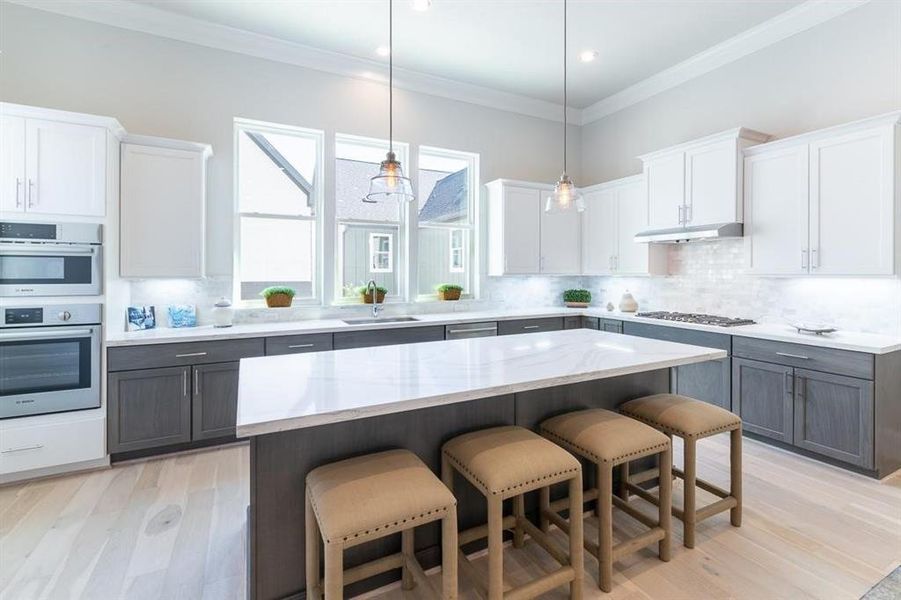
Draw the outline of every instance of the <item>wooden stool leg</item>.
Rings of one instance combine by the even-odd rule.
[[[457,574],[458,558],[458,537],[456,507],[453,507],[442,520],[442,600],[456,600],[458,593],[458,578]]]
[[[659,461],[659,501],[658,516],[659,526],[664,530],[664,538],[658,542],[658,553],[661,560],[667,562],[671,559],[672,501],[672,450],[671,446],[658,455]]]
[[[696,440],[692,438],[683,438],[684,449],[683,447],[684,462],[683,467],[684,477],[683,538],[684,547],[694,548],[695,544],[696,502]]]
[[[521,494],[513,498],[513,512],[516,519],[516,525],[514,529],[513,548],[522,548],[524,541],[524,530],[522,527],[522,522],[525,518],[524,500],[524,496]]]
[[[325,600],[341,600],[343,597],[343,545],[335,543],[325,544],[325,575],[324,596]]]
[[[502,600],[504,592],[503,572],[503,500],[500,496],[488,497],[488,600]]]
[[[605,592],[610,592],[612,588],[612,549],[613,545],[612,536],[612,467],[598,465],[598,511],[599,533],[598,558],[599,564],[599,588]]]
[[[630,468],[628,460],[620,465],[620,480],[618,488],[618,496],[625,501],[629,501],[630,495],[627,485],[630,477]]]
[[[316,518],[309,495],[305,495],[305,562],[306,596],[312,600],[316,600],[320,597],[321,591],[320,566],[320,532]]]
[[[731,524],[736,527],[740,527],[742,520],[742,430],[740,426],[739,428],[731,431],[730,436],[730,495],[735,498],[737,503],[735,507],[731,509],[730,514]]]
[[[550,487],[544,487],[539,490],[539,522],[541,531],[547,533],[549,530],[549,521],[546,515],[550,510]]]
[[[415,580],[411,571],[408,566],[409,561],[415,560],[414,549],[414,528],[409,528],[401,532],[402,547],[401,551],[403,556],[402,579],[402,589],[407,590],[412,590],[415,586]]]
[[[582,479],[580,475],[570,480],[569,485],[569,547],[570,563],[574,571],[574,578],[570,585],[570,599],[575,600],[581,600],[583,593],[584,562],[583,553],[583,502]]]

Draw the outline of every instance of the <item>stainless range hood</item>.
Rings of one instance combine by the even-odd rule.
[[[739,223],[722,223],[718,224],[691,226],[667,229],[649,230],[638,233],[634,238],[634,242],[647,243],[680,243],[728,238],[743,237],[743,225]]]

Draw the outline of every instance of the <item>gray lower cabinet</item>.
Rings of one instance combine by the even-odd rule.
[[[192,411],[192,440],[212,439],[235,435],[235,427],[237,412],[237,405],[239,362],[230,362],[196,366],[193,368]]]
[[[191,438],[191,396],[189,367],[171,367],[110,373],[108,380],[108,452],[117,453],[188,442]]]
[[[733,390],[732,399],[733,411],[741,417],[744,430],[786,443],[792,443],[794,427],[793,423],[794,403],[793,397],[794,379],[792,367],[740,358],[732,358],[732,382]]]
[[[326,351],[333,349],[333,334],[329,333],[321,334],[306,334],[298,335],[269,337],[265,339],[265,356],[276,355],[291,354]]]
[[[526,333],[531,333],[562,330],[564,327],[564,317],[551,317],[547,318],[521,319],[498,321],[498,335],[508,335]]]
[[[414,343],[445,340],[445,326],[422,326],[420,327],[412,327],[389,329],[367,330],[346,332],[338,332],[334,334],[333,343],[335,350],[368,347]]]
[[[585,327],[584,322],[584,318],[581,316],[565,316],[564,319],[564,329],[568,330],[571,329],[577,329]]]
[[[600,329],[599,324],[599,320],[597,317],[593,317],[584,316],[582,319],[582,323],[581,327],[584,328],[597,330]]]
[[[622,334],[623,332],[623,322],[615,319],[610,319],[600,318],[598,328],[603,331]]]
[[[795,368],[794,427],[794,444],[799,447],[826,456],[865,468],[871,469],[874,465],[874,382],[856,378]]]

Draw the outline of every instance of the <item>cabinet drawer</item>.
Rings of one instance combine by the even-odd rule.
[[[312,334],[287,336],[269,337],[265,339],[265,352],[266,356],[312,352],[325,351],[333,349],[333,337],[330,332],[325,334]]]
[[[132,347],[117,347],[108,349],[108,371],[118,371],[222,362],[236,361],[246,357],[264,356],[264,342],[262,338],[253,338],[205,342],[193,342],[185,343],[144,345]]]
[[[623,322],[618,320],[601,318],[599,319],[598,328],[603,331],[623,334]]]
[[[693,345],[730,351],[731,345],[731,336],[726,334],[720,334],[709,332],[693,330],[678,327],[662,326],[626,321],[623,325],[623,333],[630,335]]]
[[[102,459],[106,455],[104,428],[105,418],[70,422],[44,426],[19,428],[0,431],[0,474],[5,474],[92,460]]]
[[[874,376],[874,362],[873,355],[864,353],[783,342],[741,337],[735,336],[733,340],[733,355],[741,357],[818,371],[872,380]]]
[[[338,332],[334,334],[334,350],[345,349],[414,343],[445,340],[445,326],[424,326],[405,328],[357,331],[353,332]]]
[[[549,318],[544,318],[500,321],[498,324],[498,335],[507,335],[525,333],[530,333],[562,330],[564,327],[563,317],[553,317]]]
[[[578,329],[584,327],[583,316],[568,316],[564,318],[564,329]]]

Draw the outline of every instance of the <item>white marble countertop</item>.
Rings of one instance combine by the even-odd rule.
[[[724,358],[725,351],[585,329],[400,345],[242,359],[240,365],[237,418],[237,436],[246,437],[423,408],[555,386],[619,376]]]
[[[725,334],[877,354],[881,354],[901,350],[901,338],[863,332],[843,331],[821,336],[799,333],[787,323],[763,323],[729,328],[667,321],[638,317],[631,313],[607,311],[602,308],[570,309],[563,307],[543,307],[532,309],[505,309],[424,314],[413,315],[416,321],[392,323],[384,322],[360,325],[350,325],[339,319],[311,320],[268,323],[241,324],[228,328],[216,328],[209,326],[182,329],[160,328],[146,331],[109,333],[106,342],[107,347],[212,340],[374,329],[381,329],[529,318],[575,316],[583,315]]]

